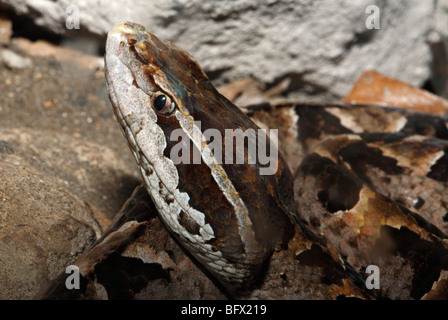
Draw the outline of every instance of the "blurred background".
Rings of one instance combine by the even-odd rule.
[[[161,39],[170,40],[186,50],[197,60],[214,84],[240,106],[263,102],[272,98],[317,102],[336,102],[348,94],[356,80],[367,70],[375,70],[384,75],[427,90],[441,97],[448,98],[448,0],[424,0],[377,1],[371,0],[246,0],[224,1],[178,0],[89,1],[81,0],[0,0],[0,299],[20,299],[31,298],[66,265],[97,239],[141,179],[112,111],[105,86],[103,54],[107,32],[117,23],[128,20],[142,24]]]
[[[12,40],[22,37],[34,41],[41,39],[65,47],[76,49],[86,53],[103,55],[106,33],[118,22],[129,20],[142,24],[161,38],[173,41],[193,55],[217,85],[248,77],[270,87],[288,78],[287,95],[309,100],[336,99],[347,94],[353,83],[363,72],[370,69],[419,87],[423,86],[441,96],[447,96],[447,64],[448,2],[444,0],[411,0],[391,1],[358,0],[354,1],[264,0],[213,1],[187,0],[81,1],[52,1],[0,0],[0,7],[5,14],[4,18],[12,24]],[[8,37],[4,34],[2,44],[8,46]],[[366,26],[372,23],[372,17],[376,18],[374,28]],[[377,8],[379,12],[372,11],[372,5]]]

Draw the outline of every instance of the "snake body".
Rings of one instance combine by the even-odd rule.
[[[108,35],[105,60],[107,86],[114,111],[139,168],[149,194],[164,224],[185,248],[232,293],[251,289],[252,297],[263,297],[268,288],[275,288],[277,297],[285,294],[302,296],[308,291],[325,298],[345,296],[372,297],[358,281],[368,265],[377,265],[382,271],[380,297],[405,299],[443,296],[448,290],[448,245],[446,239],[448,163],[448,131],[445,119],[404,110],[362,106],[321,105],[317,106],[295,104],[256,106],[247,109],[247,115],[217,92],[197,63],[185,51],[166,41],[161,40],[138,24],[127,22],[116,26]],[[259,171],[265,166],[259,161],[253,163],[244,155],[244,163],[238,164],[217,161],[226,158],[226,148],[219,154],[210,151],[212,143],[205,134],[208,129],[215,129],[224,137],[227,129],[258,130],[256,123],[268,127],[279,127],[280,152],[275,165],[276,173],[264,176]],[[180,132],[190,150],[190,163],[178,163],[169,157],[180,141],[171,139],[173,132]],[[108,232],[119,233],[119,228],[113,228]],[[235,148],[232,153],[243,152]]]

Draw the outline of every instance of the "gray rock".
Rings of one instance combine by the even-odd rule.
[[[438,0],[435,15],[435,30],[440,33],[443,37],[448,38],[448,0]]]
[[[211,2],[198,0],[156,1],[147,2],[142,0],[105,2],[88,2],[79,0],[39,1],[24,0],[20,1],[0,0],[0,4],[34,19],[35,23],[58,33],[70,35],[90,33],[104,37],[113,25],[124,20],[129,20],[143,24],[161,38],[170,40],[189,51],[217,84],[240,78],[249,77],[271,84],[286,78],[291,78],[289,91],[296,92],[295,96],[306,98],[319,94],[319,99],[333,99],[347,94],[355,80],[366,70],[374,69],[388,76],[397,78],[419,87],[430,77],[432,56],[426,37],[434,27],[434,20],[436,1],[394,1],[378,0],[340,1],[320,0],[316,1],[260,0],[218,1]],[[365,9],[373,3],[380,8],[380,30],[370,30],[366,28],[366,20],[370,14]],[[80,30],[65,28],[66,19],[73,11],[65,11],[71,4],[79,8]]]
[[[31,299],[45,283],[56,276],[60,271],[99,237],[101,233],[99,226],[92,217],[89,207],[81,200],[50,179],[43,173],[36,170],[19,156],[9,153],[1,154],[0,169],[0,267],[1,282],[0,291],[0,299]],[[3,148],[7,144],[3,141]]]
[[[77,54],[75,50],[58,50],[49,44],[35,42],[37,48],[15,37],[7,50],[13,50],[32,62],[31,67],[19,70],[8,68],[0,64],[1,83],[0,118],[0,299],[29,299],[58,274],[97,239],[132,191],[134,187],[140,183],[137,169],[116,122],[108,102],[104,79],[104,71],[89,67],[95,65],[98,58],[78,55],[77,59],[66,59]]]
[[[103,174],[111,186],[116,187],[115,176],[124,171],[125,163],[117,158],[113,151],[107,147],[88,141],[84,141],[65,134],[55,134],[44,130],[40,131],[21,127],[22,128],[0,130],[0,273],[2,280],[0,287],[0,299],[30,299],[49,281],[55,277],[80,254],[97,240],[111,220],[90,202],[85,200],[87,197],[81,189],[99,198],[106,191],[99,188],[100,178]]]
[[[0,61],[4,63],[8,68],[13,69],[20,69],[27,68],[31,67],[32,63],[30,59],[26,57],[23,57],[12,51],[8,49],[0,49]]]

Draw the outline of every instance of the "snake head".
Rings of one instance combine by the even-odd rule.
[[[247,154],[249,148],[246,144],[241,148],[224,148],[233,145],[225,137],[229,129],[252,133],[246,136],[248,142],[259,146],[261,140],[257,140],[258,127],[231,102],[218,93],[198,64],[189,54],[169,42],[160,40],[140,25],[129,22],[118,24],[109,34],[106,46],[105,64],[106,76],[110,99],[117,117],[140,169],[143,179],[164,223],[179,241],[187,249],[230,290],[245,287],[254,282],[260,275],[263,265],[274,249],[286,243],[293,233],[290,213],[294,211],[292,191],[292,176],[280,153],[274,160],[275,170],[271,175],[260,175],[261,165],[259,160],[251,162]],[[189,150],[184,162],[173,158],[180,145],[183,155]],[[230,151],[241,156],[241,163],[228,162]],[[271,149],[270,138],[264,138],[265,148]],[[180,133],[181,141],[172,139],[173,133]],[[213,132],[213,146],[208,136],[206,132]]]

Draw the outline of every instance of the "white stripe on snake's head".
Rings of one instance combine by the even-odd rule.
[[[121,123],[127,137],[132,142],[131,146],[139,157],[143,156],[151,164],[166,188],[172,192],[176,189],[178,182],[177,172],[171,160],[163,155],[166,145],[165,133],[157,123],[158,116],[151,106],[151,100],[157,89],[148,76],[144,75],[143,64],[137,60],[128,43],[130,37],[138,37],[137,33],[125,23],[117,25],[109,34],[106,46],[105,64],[106,72],[106,78],[111,101],[114,106],[115,113]]]

